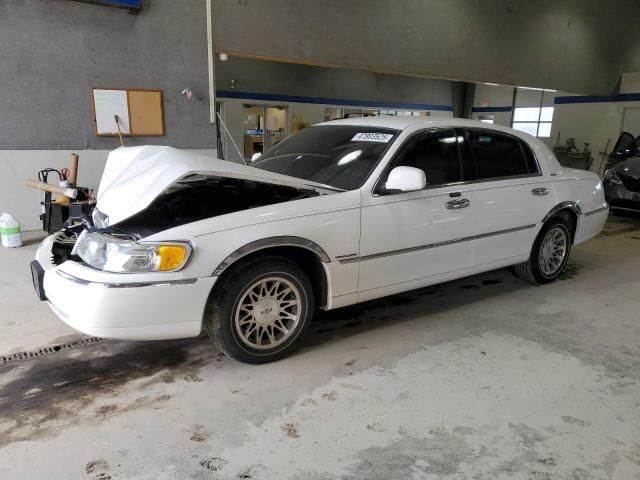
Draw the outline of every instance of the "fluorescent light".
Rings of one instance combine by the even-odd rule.
[[[483,82],[484,85],[493,86],[499,86],[499,84],[495,83],[487,82]]]
[[[550,92],[557,92],[557,90],[551,89],[541,88],[535,87],[531,87],[519,86],[516,88],[523,90],[539,91]]]
[[[464,139],[463,138],[462,136],[456,136],[458,137],[453,136],[451,137],[440,138],[439,141],[440,142],[449,144],[450,143],[454,143],[457,141],[458,143],[462,143]]]
[[[347,164],[356,159],[361,155],[362,151],[363,150],[356,150],[349,153],[344,156],[338,161],[338,165],[341,166]]]

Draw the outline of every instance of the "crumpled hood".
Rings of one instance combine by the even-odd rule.
[[[618,163],[614,166],[614,170],[619,174],[627,176],[640,176],[640,156],[635,156]]]
[[[102,176],[97,195],[97,209],[108,217],[108,224],[113,225],[147,208],[152,201],[173,183],[190,174],[200,174],[243,179],[288,186],[309,190],[330,191],[324,189],[322,185],[288,176],[270,172],[252,167],[210,157],[200,154],[165,146],[120,147],[110,153]]]

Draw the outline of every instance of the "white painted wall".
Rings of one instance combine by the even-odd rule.
[[[620,90],[620,94],[629,93],[636,93],[640,92],[640,72],[630,72],[622,75],[621,79]]]
[[[634,106],[628,106],[624,107],[622,124],[621,131],[626,131],[631,133],[635,135],[636,137],[640,135],[640,102],[634,102]]]
[[[0,171],[2,175],[0,179],[0,212],[9,212],[20,222],[22,230],[40,230],[42,225],[39,219],[40,209],[39,202],[43,200],[45,194],[25,185],[26,180],[30,178],[37,179],[37,172],[48,167],[59,169],[69,166],[69,155],[73,152],[79,154],[78,185],[97,189],[108,155],[110,150],[0,150]],[[215,156],[215,150],[209,149],[202,150],[191,150],[210,156]],[[49,183],[57,182],[57,176],[54,171],[49,177]]]
[[[475,92],[474,96],[473,107],[511,107],[513,102],[514,87],[501,85],[490,85],[479,83],[475,87]],[[494,115],[494,124],[506,126],[511,126],[511,119],[512,111],[506,112],[472,112],[472,119],[479,119],[480,116],[490,115]]]
[[[584,143],[589,142],[594,160],[591,170],[596,171],[600,164],[601,160],[600,152],[604,151],[608,138],[610,142],[606,153],[610,152],[621,131],[624,111],[628,107],[640,107],[640,102],[604,102],[600,103],[565,104],[555,105],[551,136],[553,143],[560,134],[559,144],[564,145],[567,138],[574,137],[578,148],[582,149]],[[631,133],[639,135],[640,131]]]
[[[297,104],[289,104],[289,119],[290,123],[289,127],[289,131],[292,131],[292,123],[295,115],[302,115],[302,120],[310,125],[313,125],[325,121],[325,114],[327,105],[309,104],[295,103]]]
[[[474,106],[481,107],[483,102],[487,102],[489,107],[498,106],[511,106],[513,102],[514,87],[502,85],[490,85],[482,83],[477,83],[475,87]]]
[[[221,128],[222,141],[225,159],[231,161],[239,163],[243,163],[244,160],[243,155],[244,147],[245,117],[242,105],[250,102],[244,102],[240,100],[225,100],[222,104],[222,116],[224,124],[235,144],[235,148],[224,127]]]

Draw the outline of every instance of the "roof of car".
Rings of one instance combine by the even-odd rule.
[[[316,125],[345,125],[366,126],[397,129],[398,130],[404,130],[411,127],[424,127],[424,128],[444,126],[474,127],[501,131],[513,134],[520,134],[523,132],[517,132],[510,128],[478,121],[451,117],[397,116],[368,116],[366,117],[354,117],[329,121]]]

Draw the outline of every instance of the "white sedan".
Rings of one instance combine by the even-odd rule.
[[[101,183],[92,222],[51,235],[43,241],[31,266],[37,292],[63,321],[80,331],[100,337],[139,340],[169,339],[198,336],[204,328],[224,353],[243,362],[264,363],[284,356],[294,348],[311,322],[315,308],[329,310],[511,265],[519,277],[536,284],[554,281],[565,267],[571,247],[599,234],[609,213],[600,179],[593,173],[562,168],[544,143],[522,132],[467,120],[406,117],[370,117],[331,121],[308,128],[282,141],[247,166],[166,147],[153,146],[120,148],[110,154]]]

